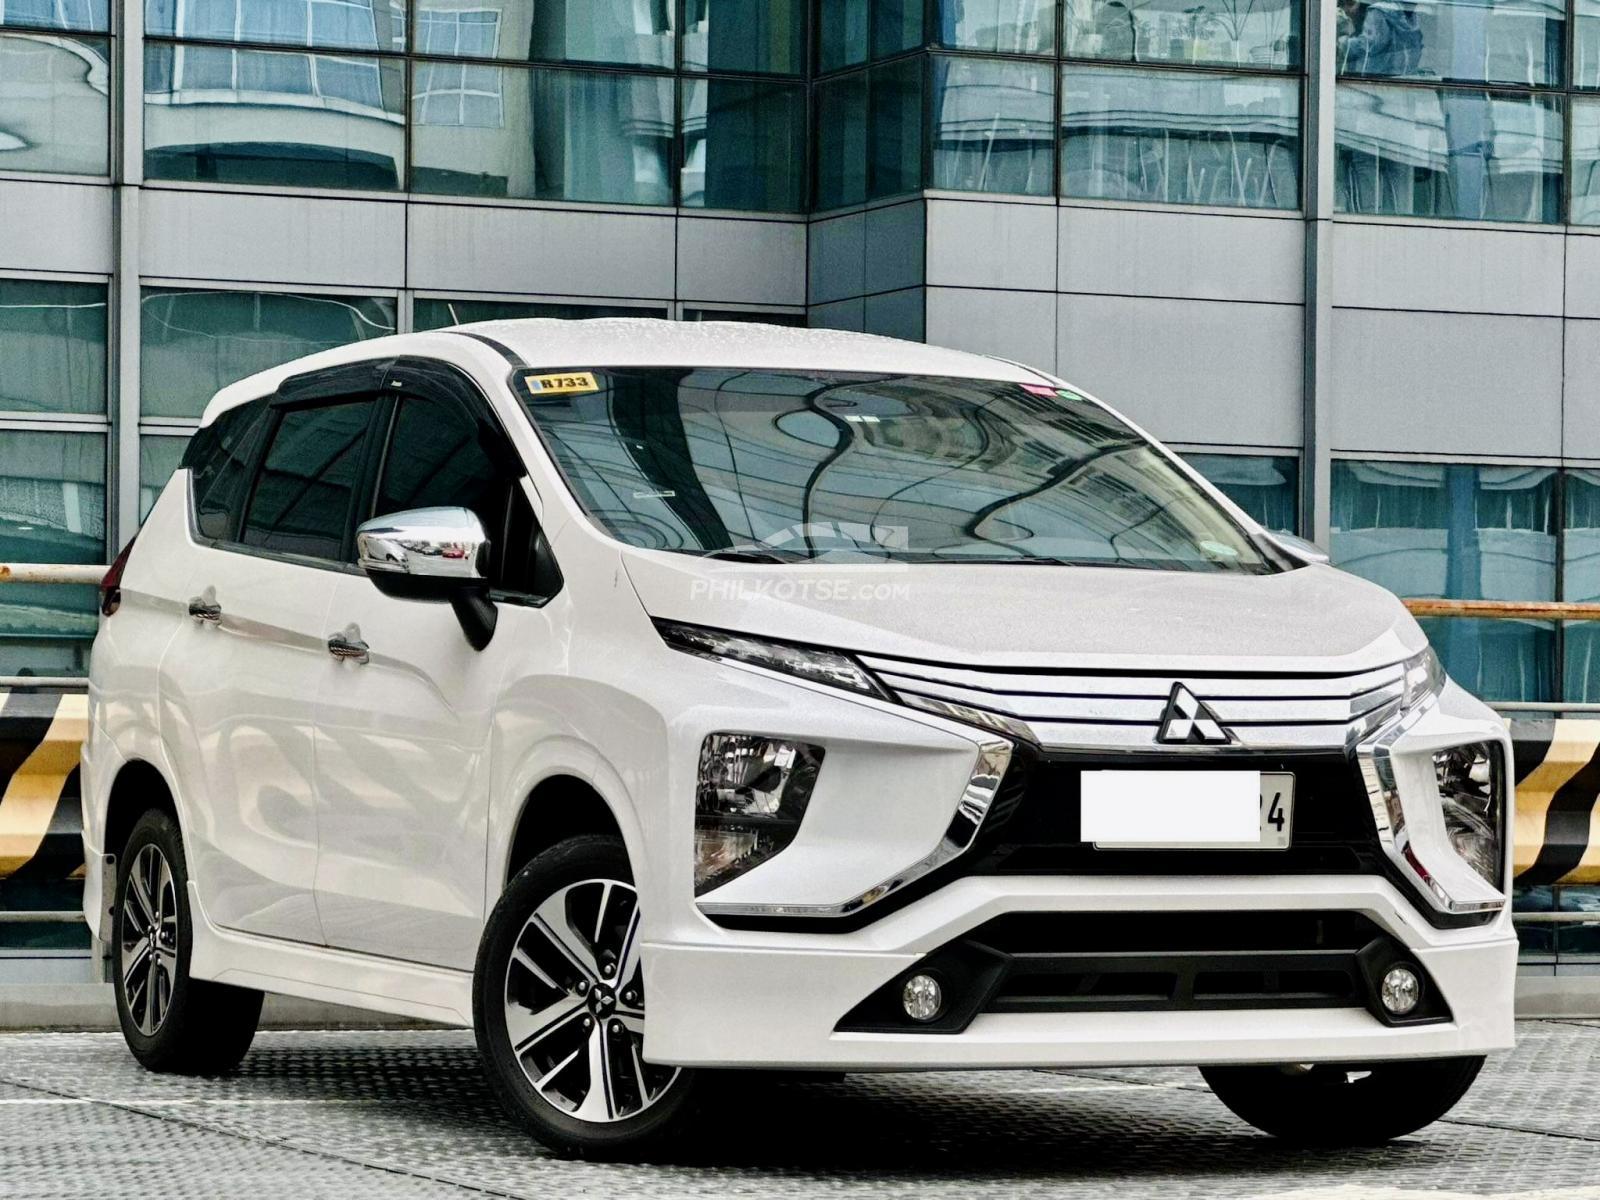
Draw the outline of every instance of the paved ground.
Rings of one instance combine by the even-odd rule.
[[[0,1197],[140,1197],[268,1200],[483,1195],[560,1199],[573,1196],[898,1197],[1193,1197],[1400,1200],[1407,1197],[1514,1196],[1534,1200],[1600,1200],[1600,1022],[1524,1022],[1517,1053],[1498,1058],[1450,1119],[1407,1141],[1377,1150],[1332,1155],[1288,1150],[1242,1126],[1215,1101],[1192,1070],[986,1073],[935,1076],[851,1077],[843,1082],[749,1086],[706,1116],[700,1133],[670,1165],[620,1167],[556,1161],[505,1123],[485,1089],[469,1035],[450,1032],[263,1033],[237,1077],[210,1081],[156,1077],[137,1069],[114,1034],[0,1034]]]

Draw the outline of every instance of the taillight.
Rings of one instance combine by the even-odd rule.
[[[121,598],[120,586],[123,574],[138,534],[134,535],[122,549],[110,566],[100,584],[100,612],[107,617],[112,615],[120,608]]]

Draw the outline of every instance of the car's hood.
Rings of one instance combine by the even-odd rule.
[[[647,613],[653,617],[860,652],[952,664],[1200,671],[1357,671],[1395,663],[1423,649],[1427,639],[1396,598],[1381,588],[1329,567],[1317,565],[1265,576],[1037,565],[779,565],[745,564],[623,548],[624,566]]]

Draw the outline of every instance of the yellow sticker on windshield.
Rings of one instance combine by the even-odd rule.
[[[531,375],[525,376],[525,381],[530,391],[541,395],[566,394],[599,391],[594,375],[587,372],[578,373]]]

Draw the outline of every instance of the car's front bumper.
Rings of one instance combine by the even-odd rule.
[[[644,958],[651,1016],[645,1054],[653,1061],[687,1066],[870,1070],[1041,1066],[1366,1061],[1482,1054],[1512,1046],[1516,941],[1507,915],[1479,928],[1443,930],[1432,927],[1388,881],[1376,876],[1078,877],[970,877],[958,880],[854,933],[818,934],[708,931],[703,942],[650,943]],[[836,1027],[862,1000],[937,949],[993,917],[1014,912],[1103,914],[1216,912],[1220,922],[1291,910],[1355,912],[1369,919],[1420,962],[1449,1007],[1448,1021],[1395,1028],[1361,1007],[982,1013],[959,1033],[841,1032]]]

